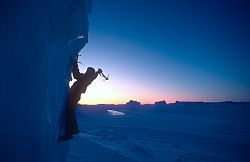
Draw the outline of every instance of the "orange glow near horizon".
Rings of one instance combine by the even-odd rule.
[[[141,85],[137,85],[130,83],[119,81],[114,78],[107,81],[102,81],[102,77],[98,77],[87,89],[86,93],[81,95],[81,100],[77,103],[82,104],[92,105],[103,104],[124,104],[131,100],[134,100],[139,102],[142,104],[154,104],[154,102],[159,101],[165,100],[168,103],[174,103],[177,101],[190,101],[197,102],[201,101],[206,102],[212,102],[210,101],[217,102],[224,101],[223,99],[219,99],[211,98],[207,99],[200,97],[202,98],[196,98],[191,94],[193,93],[189,93],[188,96],[174,91],[170,91],[167,93],[158,89],[151,88],[147,86]],[[71,86],[75,80],[72,80],[69,85]]]
[[[92,84],[88,86],[86,93],[82,94],[79,103],[80,104],[94,105],[99,104],[124,104],[131,100],[139,101],[142,104],[154,104],[154,102],[164,100],[168,103],[174,103],[177,101],[192,101],[196,102],[201,101],[207,102],[214,101],[218,102],[224,100],[221,98],[206,97],[202,96],[198,98],[190,91],[190,93],[183,93],[183,89],[172,89],[168,87],[164,91],[164,88],[157,88],[157,86],[138,83],[139,82],[127,80],[116,75],[116,78],[112,78],[107,81],[103,81],[103,77],[98,77]],[[72,80],[69,85],[71,86],[75,80]]]
[[[99,77],[88,87],[86,93],[81,95],[81,100],[77,103],[82,104],[94,105],[99,104],[124,104],[128,102],[130,100],[135,100],[139,102],[141,102],[141,104],[153,104],[155,101],[166,100],[166,102],[174,102],[176,101],[172,99],[170,100],[163,96],[163,95],[153,91],[154,90],[146,89],[143,87],[135,86],[131,85],[129,86],[124,83],[120,82],[116,80],[115,79],[106,81],[102,81],[102,78]],[[74,80],[69,83],[70,88],[75,80]],[[115,84],[118,83],[120,84]]]

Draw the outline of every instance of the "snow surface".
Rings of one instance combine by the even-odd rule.
[[[91,0],[5,0],[0,0],[0,18],[1,22],[0,29],[1,40],[0,45],[0,107],[0,162],[37,162],[41,161],[45,162],[62,162],[66,159],[69,149],[68,143],[57,142],[57,138],[59,133],[59,124],[62,131],[62,118],[59,117],[65,106],[65,101],[68,91],[68,82],[70,81],[71,65],[72,58],[84,47],[88,40],[88,13],[90,12]]]
[[[110,162],[132,162],[136,161],[143,162],[245,162],[250,161],[250,103],[183,103],[176,103],[164,107],[150,106],[133,107],[127,106],[117,106],[107,105],[87,107],[83,106],[79,108],[78,119],[81,133],[70,141],[70,152],[68,158],[68,162],[101,162],[105,161]],[[125,113],[121,116],[114,116],[107,111],[108,109]]]

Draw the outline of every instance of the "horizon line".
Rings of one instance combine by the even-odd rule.
[[[180,101],[170,102],[166,102],[165,100],[161,100],[164,101],[165,101],[167,106],[169,104],[184,103],[250,103],[250,101],[233,101],[229,100],[221,101]],[[90,104],[84,104],[78,103],[78,105],[80,105],[84,106],[85,105],[89,106],[104,105],[129,105],[128,101],[127,103],[106,103]],[[138,101],[135,101],[139,103],[139,105],[157,105],[156,102],[161,102],[161,101],[157,101],[153,103],[142,103]],[[133,99],[132,101],[134,101]]]

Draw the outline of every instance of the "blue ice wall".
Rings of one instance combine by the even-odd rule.
[[[38,162],[42,161],[51,162],[61,162],[65,161],[69,147],[67,142],[57,142],[59,127],[58,121],[60,114],[64,108],[65,100],[68,90],[68,83],[70,79],[71,61],[72,57],[80,51],[88,41],[88,16],[91,6],[91,0],[0,0],[0,61],[0,162],[16,161],[21,162]]]

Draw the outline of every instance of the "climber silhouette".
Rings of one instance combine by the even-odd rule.
[[[60,138],[57,139],[61,141],[70,139],[75,135],[79,133],[79,131],[76,116],[75,112],[75,108],[77,104],[80,99],[81,95],[81,93],[85,93],[87,88],[92,82],[94,80],[97,78],[98,74],[102,74],[102,70],[100,69],[99,68],[96,72],[94,68],[90,67],[88,67],[86,72],[83,74],[79,72],[78,64],[77,63],[77,58],[76,61],[74,61],[72,70],[73,76],[76,80],[73,84],[70,90],[67,100],[65,114],[65,135],[58,137]]]

